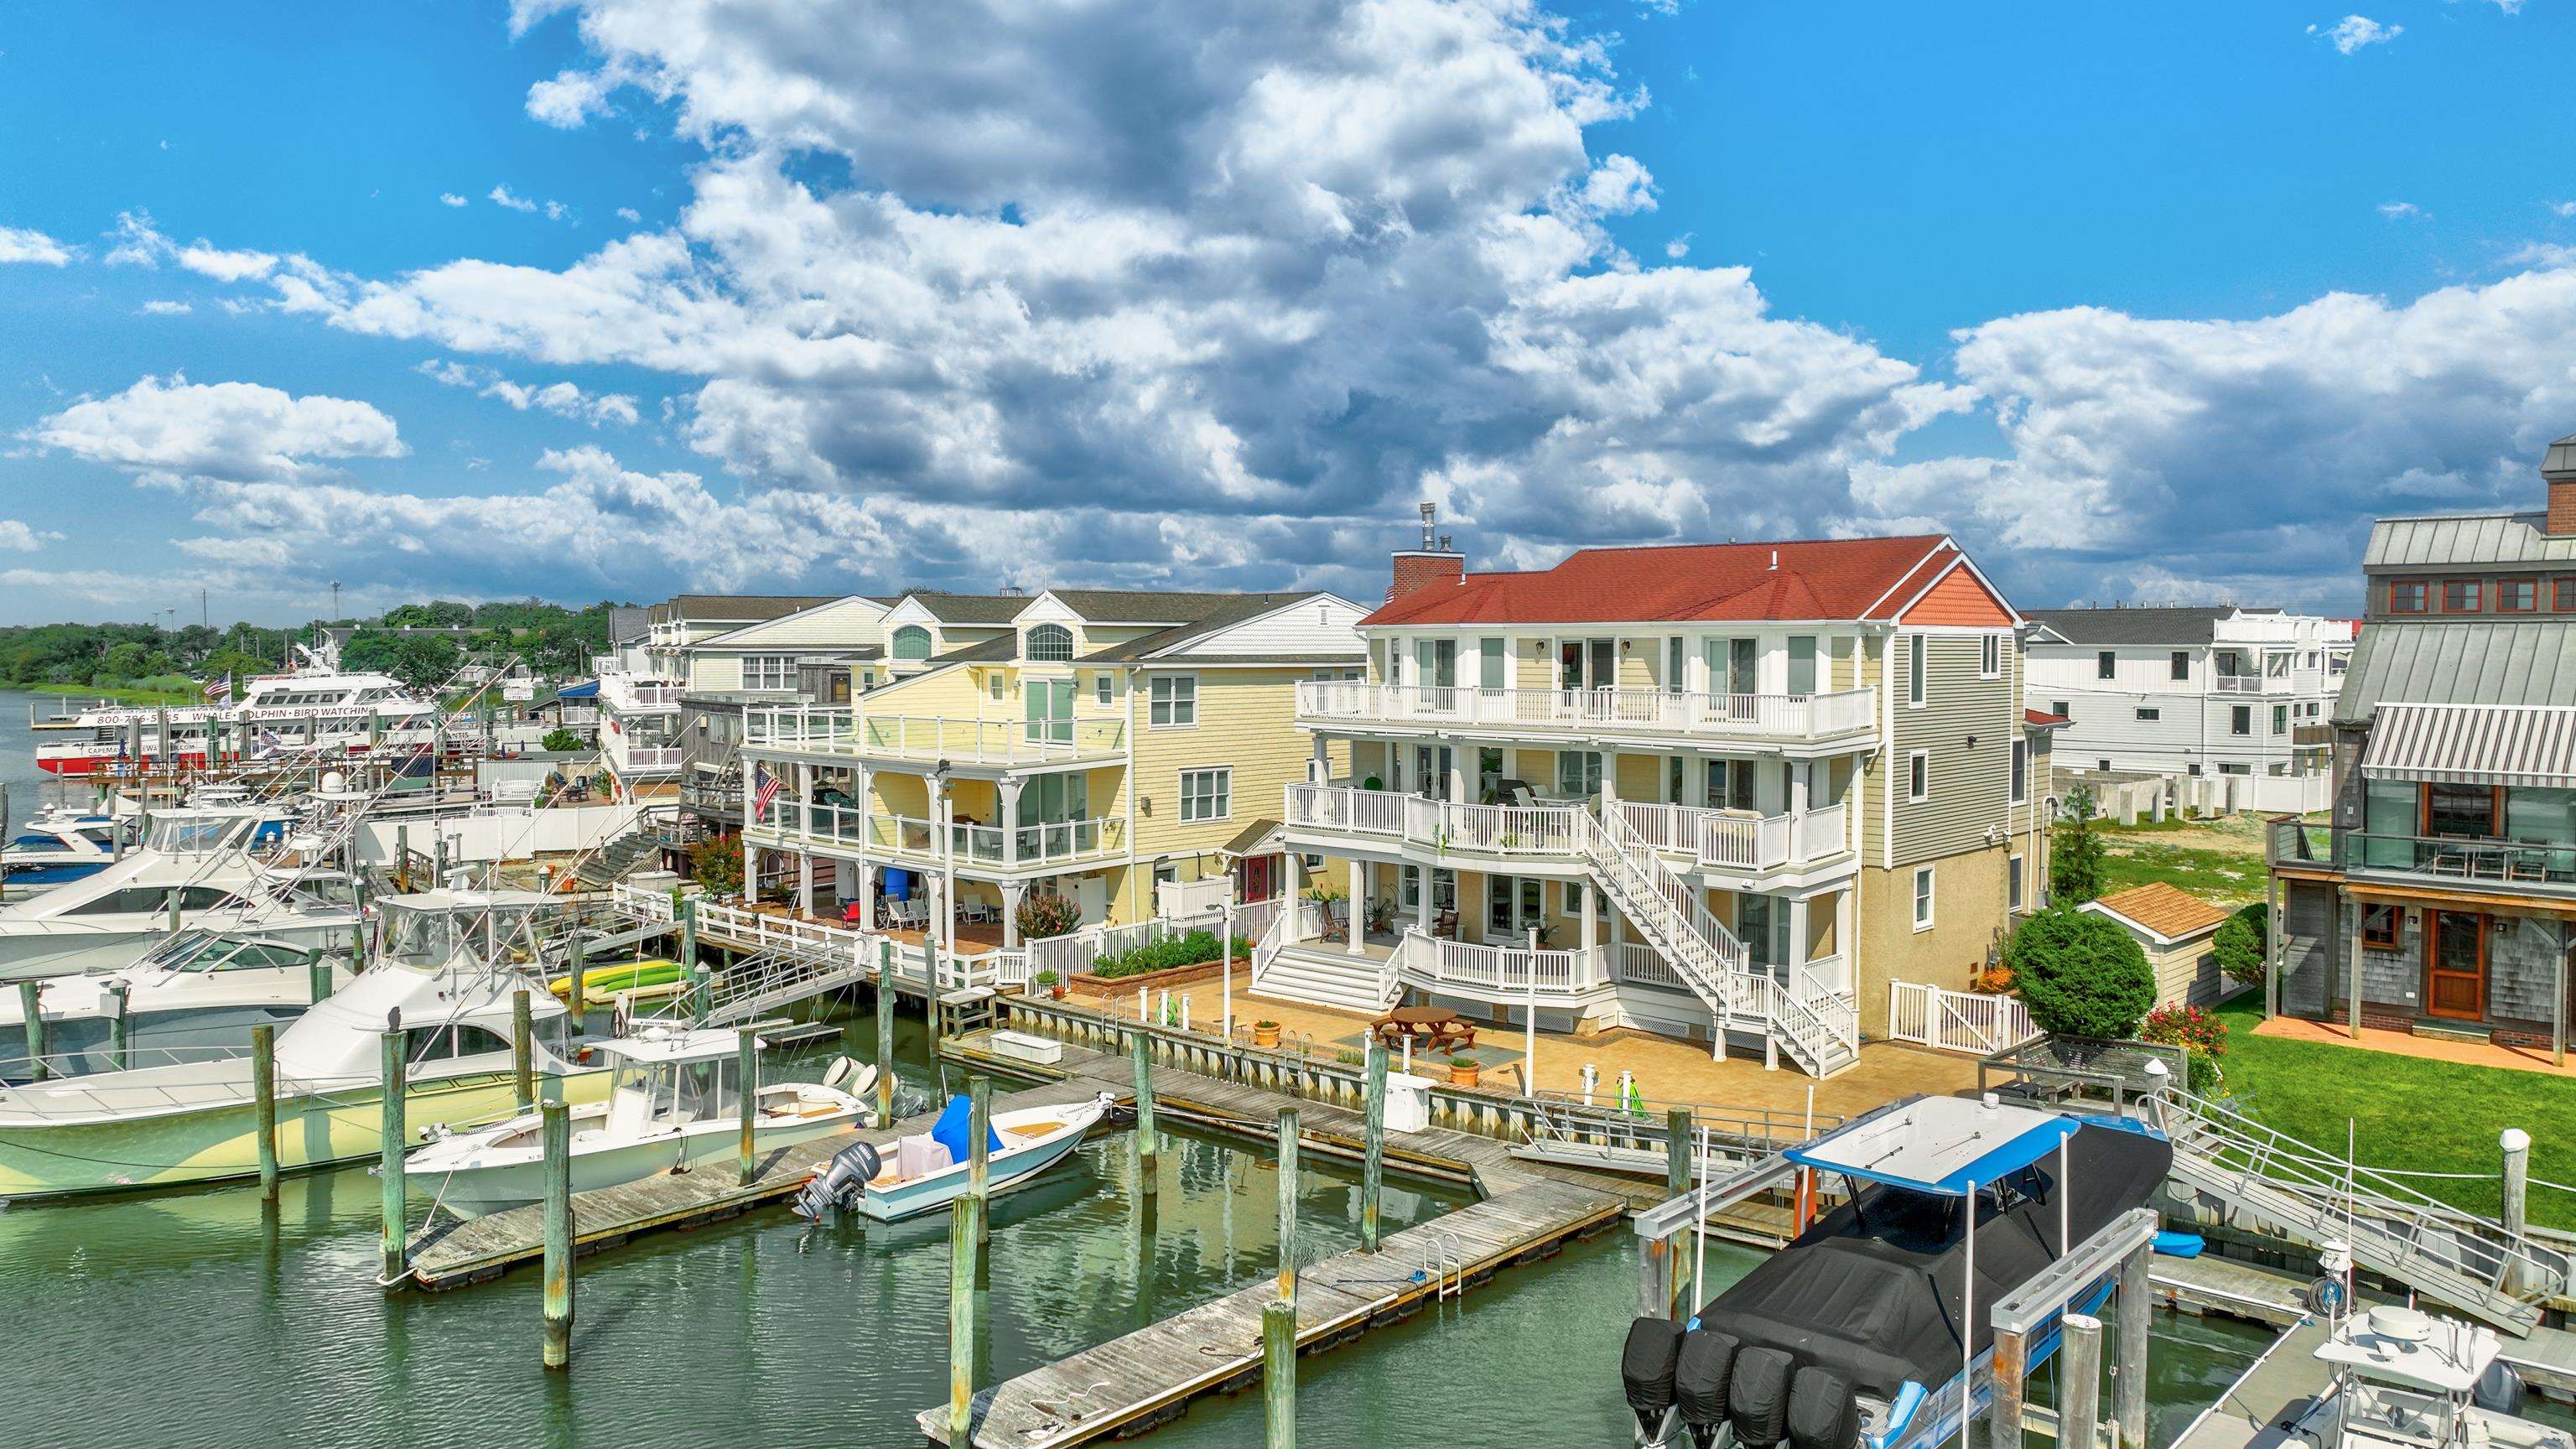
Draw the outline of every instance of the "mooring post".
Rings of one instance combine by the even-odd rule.
[[[512,1059],[515,1101],[517,1112],[526,1113],[535,1101],[533,1060],[533,1025],[529,992],[523,985],[512,992]]]
[[[1646,1240],[1640,1255],[1640,1280],[1637,1312],[1641,1317],[1666,1318],[1672,1315],[1678,1280],[1676,1264],[1680,1243],[1678,1235]]]
[[[739,1096],[739,1182],[748,1187],[755,1175],[755,1129],[759,1083],[755,1033],[747,1028],[738,1033],[737,1084]]]
[[[713,974],[710,968],[700,965],[695,967],[691,975],[690,996],[692,1021],[694,1025],[704,1026],[711,1013],[711,1007]]]
[[[698,965],[696,920],[697,912],[697,898],[684,896],[679,905],[679,967],[684,975],[693,973]]]
[[[397,1280],[406,1272],[407,1206],[405,1178],[407,1062],[405,1033],[400,1029],[398,1012],[390,1015],[388,1029],[381,1034],[380,1170],[382,1217],[382,1277],[388,1284]]]
[[[574,1223],[571,1182],[570,1107],[565,1101],[549,1100],[541,1105],[541,1136],[544,1174],[543,1233],[543,1365],[550,1370],[568,1368],[575,1311],[574,1270]]]
[[[584,1000],[586,985],[586,942],[576,933],[570,943],[568,965],[569,975],[566,994],[566,1002],[570,1027],[576,1033],[582,1032],[584,1025]]]
[[[406,893],[411,890],[411,854],[408,842],[408,824],[398,824],[396,830],[396,888]]]
[[[30,1065],[30,1078],[36,1081],[47,1080],[51,1075],[46,1058],[46,1039],[41,1010],[41,981],[24,979],[18,985],[26,1052]]]
[[[982,1201],[971,1192],[952,1199],[951,1232],[951,1274],[949,1298],[949,1445],[970,1446],[975,1375],[974,1326],[975,1285],[978,1259],[977,1222]]]
[[[2062,1316],[2062,1361],[2059,1374],[2060,1426],[2058,1441],[2061,1449],[2098,1449],[2099,1391],[2103,1325],[2098,1317],[2070,1312]]]
[[[277,1113],[274,1070],[274,1025],[263,1023],[251,1026],[251,1058],[260,1194],[262,1202],[275,1203],[279,1195],[279,1165],[277,1145]]]
[[[105,988],[112,1002],[109,1024],[109,1047],[115,1071],[129,1070],[131,1033],[130,1016],[130,986],[118,979]]]
[[[1693,1122],[1691,1110],[1686,1107],[1676,1107],[1667,1111],[1667,1158],[1666,1171],[1668,1200],[1680,1197],[1690,1190],[1693,1180],[1691,1155],[1693,1136]]]
[[[989,1243],[990,1149],[992,1136],[990,1107],[991,1085],[989,1077],[979,1073],[968,1078],[970,1148],[969,1157],[969,1192],[977,1200],[977,1243],[979,1248]]]
[[[1264,1306],[1262,1326],[1264,1370],[1264,1394],[1267,1449],[1293,1449],[1296,1441],[1296,1318],[1294,1302],[1281,1298]]]
[[[1137,1150],[1141,1193],[1150,1197],[1158,1191],[1158,1156],[1154,1118],[1149,1039],[1141,1023],[1131,1038],[1135,1101]]]
[[[448,840],[442,832],[435,841],[434,888],[444,889],[447,883],[449,871],[450,849]]]
[[[316,947],[307,955],[308,993],[311,1004],[317,1004],[329,997],[333,989],[333,974],[327,955],[322,948]]]
[[[1994,1329],[1990,1372],[1991,1406],[1987,1432],[1988,1449],[2021,1449],[2025,1420],[2028,1361],[2027,1340],[2023,1332]]]
[[[888,1127],[894,1123],[895,1073],[895,1009],[896,997],[892,941],[881,937],[879,969],[877,975],[878,994],[877,1009],[877,1127]]]
[[[1383,1045],[1365,1037],[1363,1049],[1367,1060],[1365,1095],[1363,1106],[1364,1144],[1361,1208],[1361,1248],[1371,1254],[1379,1250],[1381,1235],[1381,1205],[1384,1171],[1387,1059]]]
[[[1293,1305],[1298,1267],[1296,1243],[1299,1139],[1299,1115],[1297,1107],[1280,1109],[1277,1117],[1278,1257],[1277,1279],[1280,1300]]]
[[[2527,1196],[2531,1139],[2528,1133],[2518,1128],[2506,1128],[2500,1133],[2502,1206],[2499,1225],[2518,1251],[2522,1246],[2527,1228]],[[2520,1294],[2528,1285],[2520,1256],[2507,1258],[2502,1285],[2508,1293]]]
[[[2118,1443],[2125,1449],[2146,1449],[2148,1352],[2151,1318],[2148,1249],[2142,1246],[2125,1258],[2118,1276],[2115,1299],[2119,1333],[2115,1374],[2115,1422]]]

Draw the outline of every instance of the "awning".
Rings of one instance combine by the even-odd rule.
[[[2366,778],[2489,786],[2576,787],[2576,706],[2526,706],[2384,703],[2378,706],[2361,767]]]
[[[555,698],[559,700],[588,699],[596,698],[599,692],[599,682],[595,679],[564,687],[556,692]]]
[[[1221,847],[1219,855],[1230,858],[1272,853],[1279,847],[1271,842],[1271,838],[1281,829],[1281,821],[1264,818],[1254,820]]]

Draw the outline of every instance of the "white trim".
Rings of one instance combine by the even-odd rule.
[[[1929,797],[1928,749],[1908,750],[1906,757],[1906,790],[1905,803],[1924,803]],[[1914,789],[1915,764],[1920,761],[1923,766],[1923,792],[1918,794]]]
[[[2098,913],[2110,918],[2125,927],[2150,938],[2161,947],[2168,947],[2204,937],[2213,937],[2217,928],[2225,923],[2225,918],[2181,936],[2168,936],[2104,904],[2099,900],[2083,902],[2078,911]]]
[[[1983,680],[1995,680],[2003,677],[2003,633],[1999,631],[1987,631],[1980,637],[1979,678]],[[1991,653],[1993,663],[1989,667],[1988,658]]]
[[[1875,620],[1873,616],[1881,604],[1921,567],[1945,549],[1957,550],[1954,539],[1945,533],[1935,540],[1932,547],[1905,568],[1889,586],[1858,613],[1856,622],[1879,622],[1892,625],[1897,621],[1892,617],[1886,620]],[[1903,609],[1894,612],[1900,616]]]
[[[1182,767],[1176,770],[1175,824],[1188,825],[1226,822],[1232,820],[1232,765]],[[1221,775],[1225,810],[1222,814],[1194,817],[1188,815],[1190,797],[1187,782],[1189,775]]]
[[[1906,643],[1906,708],[1921,709],[1928,707],[1928,675],[1929,671],[1928,638],[1924,631],[1910,629],[1900,636]]]
[[[1937,919],[1937,877],[1934,864],[1922,864],[1914,867],[1910,884],[1909,907],[1913,915],[1912,930],[1917,933],[1933,929]]]
[[[1199,721],[1199,696],[1197,671],[1190,670],[1149,674],[1145,714],[1147,727],[1154,730],[1196,729]],[[1153,718],[1155,700],[1152,685],[1168,680],[1176,681],[1186,678],[1192,684],[1189,697],[1190,717],[1186,723],[1175,719],[1156,724]],[[1176,716],[1179,699],[1176,685],[1174,693],[1166,702]]]
[[[1186,654],[1189,647],[1209,637],[1275,617],[1287,612],[1320,604],[1339,604],[1364,619],[1370,611],[1350,600],[1326,591],[1314,591],[1300,595],[1268,611],[1214,626],[1201,628],[1182,639],[1154,651],[1144,658],[1148,660]],[[1352,632],[1359,633],[1355,619]]]

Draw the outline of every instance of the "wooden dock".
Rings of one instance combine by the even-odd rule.
[[[2328,1381],[2329,1375],[2313,1356],[2328,1336],[2323,1322],[2307,1321],[2280,1336],[2219,1399],[2188,1425],[2171,1449],[2271,1449],[2288,1443],[2312,1449],[2311,1440],[2281,1428]]]
[[[1126,1437],[1181,1413],[1194,1396],[1246,1388],[1262,1376],[1261,1310],[1278,1295],[1268,1280],[977,1393],[971,1442],[986,1449],[1058,1449],[1110,1434]],[[1295,1301],[1299,1352],[1314,1353],[1411,1314],[1439,1297],[1443,1280],[1461,1291],[1489,1279],[1498,1269],[1551,1256],[1568,1241],[1612,1226],[1626,1214],[1624,1200],[1615,1193],[1535,1180],[1387,1237],[1376,1255],[1354,1249],[1305,1267],[1299,1274]],[[948,1405],[922,1410],[917,1421],[931,1441],[948,1443]],[[1440,1267],[1444,1243],[1452,1258]]]

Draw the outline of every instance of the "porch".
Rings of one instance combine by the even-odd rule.
[[[1358,725],[1437,732],[1468,726],[1497,727],[1514,736],[1596,739],[1614,737],[1647,740],[1735,738],[1790,742],[1851,739],[1873,733],[1876,723],[1875,690],[1863,687],[1825,694],[1704,693],[1633,688],[1529,689],[1428,685],[1386,685],[1357,681],[1309,681],[1297,684],[1297,721],[1311,728]]]
[[[943,763],[955,767],[1010,767],[1124,759],[1127,746],[1124,717],[1054,716],[1016,720],[963,717],[863,714],[847,707],[798,705],[746,709],[744,720],[744,747],[807,759],[868,759],[925,767]]]

